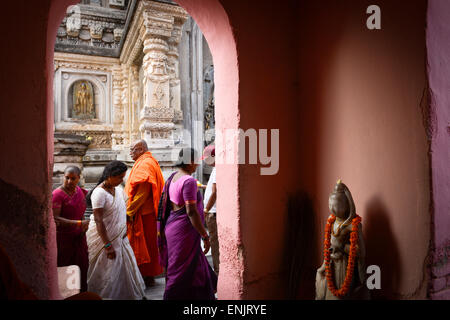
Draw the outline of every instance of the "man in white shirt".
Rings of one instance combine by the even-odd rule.
[[[202,160],[205,160],[206,164],[207,164],[213,167],[211,174],[206,187],[204,199],[204,210],[205,218],[207,226],[209,232],[211,248],[211,252],[213,260],[213,269],[218,275],[219,271],[219,246],[217,230],[216,215],[216,200],[217,194],[216,179],[215,156],[215,145],[211,145],[206,147],[203,153]]]

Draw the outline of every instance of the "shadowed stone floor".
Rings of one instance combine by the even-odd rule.
[[[165,278],[163,277],[159,277],[155,278],[155,285],[150,287],[147,287],[145,291],[146,298],[149,300],[162,300],[165,288]],[[208,254],[207,257],[208,261],[212,267],[212,258],[211,254]]]

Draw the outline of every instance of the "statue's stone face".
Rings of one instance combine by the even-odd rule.
[[[348,200],[344,193],[332,193],[329,199],[329,208],[332,214],[339,218],[344,219],[348,217],[349,209],[349,205]]]

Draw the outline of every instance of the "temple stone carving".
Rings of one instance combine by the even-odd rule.
[[[121,6],[118,0],[107,7],[102,7],[101,2],[92,1],[88,4],[79,3],[81,4],[71,6],[67,9],[67,13],[60,26],[57,32],[57,36],[55,45],[55,49],[60,52],[80,53],[87,50],[92,54],[107,56],[115,56],[120,49],[122,42],[123,30],[125,27],[127,19],[127,13],[132,13],[128,10],[125,10],[125,1]]]
[[[214,116],[215,112],[214,87],[214,69],[213,65],[210,65],[205,68],[204,73],[204,98],[203,102],[204,110],[204,120],[205,142],[206,145],[213,143],[215,140],[215,120]]]
[[[182,114],[180,106],[180,84],[178,66],[178,51],[177,47],[181,38],[181,29],[188,16],[182,8],[159,3],[142,1],[139,5],[138,12],[142,14],[141,39],[137,43],[143,43],[143,89],[143,107],[139,116],[140,123],[139,128],[143,138],[147,140],[150,147],[162,148],[174,146],[173,132],[176,123],[182,120]]]
[[[79,135],[90,142],[80,161],[87,186],[95,182],[107,162],[116,159],[123,161],[131,166],[133,162],[129,155],[129,145],[136,140],[144,138],[160,164],[166,177],[172,169],[180,148],[188,144],[200,150],[213,139],[214,123],[212,58],[203,36],[198,27],[183,8],[170,1],[131,0],[89,1],[82,0],[80,4],[69,7],[66,16],[59,27],[55,47],[54,69],[55,115],[55,134]],[[208,61],[202,63],[203,53],[206,49]],[[204,90],[208,92],[206,106],[203,98]],[[208,143],[202,141],[207,130]],[[203,108],[209,109],[204,116]],[[208,79],[204,87],[203,78]],[[192,114],[198,114],[197,118],[192,118]]]

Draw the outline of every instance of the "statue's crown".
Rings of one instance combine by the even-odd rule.
[[[341,179],[339,179],[336,184],[334,188],[334,193],[344,193],[345,189],[345,185],[343,184]]]

